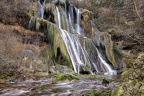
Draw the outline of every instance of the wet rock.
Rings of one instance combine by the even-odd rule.
[[[140,66],[144,65],[144,62],[140,62],[144,60],[144,54],[142,53],[140,53],[133,63],[133,65],[131,69],[127,70],[127,72],[124,72],[122,75],[122,77],[123,81],[122,79],[121,83],[118,88],[116,88],[112,94],[112,96],[121,96],[125,95],[130,96],[143,96],[144,94],[142,90],[140,89],[144,87],[141,86],[144,86],[144,82],[142,78],[144,77],[142,76],[143,70],[140,68],[142,67],[134,67],[136,66]]]
[[[60,34],[60,31],[58,27],[54,24],[44,19],[38,18],[33,17],[31,20],[30,24],[31,28],[31,29],[35,29],[36,31],[40,31],[44,33],[46,36],[50,44],[53,48],[51,51],[52,51],[52,56],[49,57],[54,57],[56,63],[58,64],[63,63],[61,64],[66,65],[72,68],[72,65],[67,51],[63,40]]]
[[[50,75],[52,76],[56,76],[56,79],[59,80],[78,80],[78,77],[76,73],[71,69],[66,66],[60,65],[54,65],[56,66],[51,66],[50,71]]]
[[[77,75],[76,77],[76,74],[66,73],[62,73],[64,74],[58,74],[56,77],[57,80],[70,80],[68,81],[74,80],[78,80],[79,79]]]
[[[11,59],[1,54],[0,55],[0,79],[8,79],[10,77],[14,76],[14,75],[16,71],[17,66],[15,64],[14,66],[14,61]]]
[[[103,85],[107,86],[110,82],[108,80],[104,79],[103,78],[102,83]]]
[[[90,70],[87,66],[83,65],[81,65],[77,68],[80,68],[78,69],[80,74],[90,74]]]
[[[111,96],[111,91],[108,90],[104,91],[91,90],[86,93],[81,96]]]
[[[58,65],[58,64],[54,66],[51,66],[50,71],[50,72],[55,74],[68,73],[75,73],[73,70],[68,67],[63,65]]]
[[[116,66],[115,57],[114,52],[113,48],[114,50],[113,46],[114,48],[113,43],[111,39],[111,35],[106,32],[100,32],[102,33],[97,32],[95,37],[93,39],[95,43],[96,41],[95,45],[100,46],[105,49],[101,51],[105,51],[103,52],[105,53],[107,58],[109,61],[110,62],[111,62],[113,66]]]
[[[92,20],[92,12],[89,11],[85,9],[81,9],[81,19],[80,24],[84,29],[88,37],[91,37],[92,35],[93,34],[89,32],[92,32],[92,26],[90,20]]]

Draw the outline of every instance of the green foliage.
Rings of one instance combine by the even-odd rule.
[[[15,65],[13,65],[13,61],[10,59],[0,54],[0,79],[7,79],[9,77],[14,76],[16,70],[13,68],[17,66]]]
[[[65,17],[63,15],[61,19],[62,23],[62,29],[66,29],[65,30],[67,29],[66,20],[65,22]]]
[[[83,96],[111,96],[111,91],[108,90],[104,91],[103,91],[92,90],[88,92],[87,93],[82,95]]]
[[[15,73],[12,71],[6,71],[8,72],[0,73],[0,79],[8,79],[6,78],[10,77],[14,76]]]
[[[62,73],[64,74],[58,74],[56,77],[57,80],[70,80],[68,81],[74,80],[78,80],[79,79],[77,75],[76,77],[76,74],[66,73]]]
[[[36,10],[36,3],[32,4],[29,8],[28,14],[31,18],[31,16],[35,16]]]
[[[123,94],[123,91],[122,86],[118,86],[120,87],[115,88],[114,93],[113,91],[111,96],[125,96],[121,94]]]

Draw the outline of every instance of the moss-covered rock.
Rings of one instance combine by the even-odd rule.
[[[79,69],[78,68],[80,75],[81,74],[90,74],[91,73],[89,68],[87,66],[83,65],[79,65],[79,68],[78,66]]]
[[[31,18],[31,16],[35,16],[36,10],[37,5],[35,1],[29,8],[28,14]]]
[[[50,72],[50,73],[55,74],[68,73],[75,74],[75,72],[73,70],[66,66],[57,64],[58,65],[52,66],[51,65]]]
[[[60,31],[57,26],[53,24],[51,26],[51,23],[48,23],[47,27],[49,27],[53,30],[49,31],[48,29],[48,35],[52,37],[49,37],[53,39],[51,40],[50,40],[53,47],[53,53],[55,60],[56,63],[66,65],[70,67],[71,69],[72,67],[72,66],[70,58],[66,48],[63,40],[60,34]]]
[[[73,70],[66,66],[62,65],[54,65],[56,66],[51,66],[50,71],[50,75],[54,77],[56,77],[57,80],[78,80],[78,77],[77,72],[76,74]]]
[[[104,91],[91,90],[86,93],[81,95],[84,96],[111,96],[111,91],[108,90]]]
[[[52,48],[53,49],[48,51],[52,51],[52,56],[49,57],[55,58],[52,60],[54,60],[56,64],[61,64],[69,66],[71,68],[72,68],[71,59],[70,61],[69,55],[67,51],[63,40],[61,36],[59,28],[54,24],[44,19],[38,18],[33,17],[31,20],[31,21],[35,21],[35,23],[33,22],[31,22],[32,27],[35,27],[36,31],[40,31],[47,35],[48,36],[46,36],[48,40],[52,47]]]
[[[0,79],[8,79],[10,77],[14,76],[15,72],[16,74],[16,69],[14,68],[18,68],[16,67],[18,66],[14,65],[14,61],[9,58],[4,56],[5,55],[0,54]]]
[[[122,73],[122,78],[121,83],[118,88],[116,88],[112,94],[112,96],[143,96],[144,94],[144,92],[142,91],[144,84],[143,77],[144,79],[143,71],[143,67],[141,66],[144,66],[144,53],[140,53],[137,58],[133,63],[133,64],[132,68],[131,68],[125,72]]]
[[[102,50],[104,55],[106,55],[107,58],[110,63],[114,66],[116,66],[116,62],[114,52],[114,48],[113,43],[111,39],[111,35],[106,32],[97,32],[95,37],[93,38],[95,38],[94,41],[96,45],[101,47]]]
[[[76,74],[64,73],[62,74],[58,74],[56,77],[57,80],[70,80],[68,81],[74,80],[78,80],[79,79],[77,75]]]
[[[121,94],[123,94],[123,90],[121,86],[117,87],[114,91],[114,93],[113,91],[111,96],[125,96]]]

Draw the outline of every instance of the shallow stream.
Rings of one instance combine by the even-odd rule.
[[[10,82],[0,83],[0,96],[80,96],[91,90],[95,90],[99,91],[106,90],[113,90],[118,84],[118,78],[116,77],[107,77],[107,78],[109,81],[109,83],[107,84],[102,84],[102,78],[106,78],[104,77],[100,78],[95,77],[89,78],[91,77],[80,76],[79,80],[67,81],[68,80],[62,81],[57,81],[57,80],[53,78],[43,77],[35,79],[30,79],[30,78],[23,81],[16,81]]]

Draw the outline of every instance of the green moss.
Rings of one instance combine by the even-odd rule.
[[[8,79],[6,78],[10,77],[14,76],[14,72],[10,71],[6,71],[8,72],[0,73],[0,79]]]
[[[47,35],[48,41],[51,43],[49,44],[53,44],[54,38],[54,32],[53,28],[54,30],[54,25],[50,23],[47,23],[47,31],[48,37]]]
[[[47,26],[48,36],[48,40],[50,41],[51,45],[52,45],[54,58],[56,59],[58,60],[54,60],[56,61],[55,62],[58,64],[62,64],[70,67],[71,69],[72,67],[72,66],[70,58],[68,53],[64,42],[60,34],[60,31],[57,26],[49,22],[47,22]],[[60,59],[61,56],[61,58],[63,59],[59,60],[58,59]],[[60,56],[60,57],[59,56],[58,58],[58,54]]]
[[[103,79],[102,82],[102,84],[106,85],[110,83],[107,79]]]
[[[63,15],[61,19],[62,23],[62,29],[66,29],[65,30],[67,29],[66,20],[65,22],[65,17]]]
[[[118,86],[120,87],[117,87],[114,91],[111,96],[125,96],[123,95],[122,95],[124,91],[123,90],[122,86]]]
[[[115,29],[113,28],[109,28],[105,31],[109,33],[115,32]]]
[[[92,40],[90,39],[86,39],[87,43],[87,49],[88,53],[90,53],[92,49]]]
[[[36,31],[46,32],[47,31],[47,27],[46,29],[47,25],[47,21],[43,19],[39,18],[36,18],[36,26],[35,24]]]
[[[134,62],[133,65],[139,67],[137,68],[141,68],[143,66],[144,62],[144,53],[140,53],[137,58]]]
[[[142,65],[144,64],[143,61],[144,57],[143,53],[140,53],[137,58],[138,59],[134,60],[136,62],[133,62],[133,67],[132,67],[126,71],[122,73],[121,83],[118,88],[116,88],[112,94],[112,96],[131,96],[133,94],[135,96],[143,96],[144,92],[144,91],[141,90],[144,90],[143,83],[142,74],[143,70],[142,72],[143,69],[141,65]]]
[[[88,67],[84,65],[80,65],[79,68],[80,72],[78,73],[83,74],[90,74],[90,69]]]
[[[48,4],[45,5],[45,10],[48,11],[50,10],[50,5]]]
[[[78,76],[77,78],[76,74],[64,73],[62,74],[60,74],[56,76],[56,79],[59,80],[71,80],[69,81],[74,80],[78,80]]]
[[[114,67],[115,65],[116,61],[115,63],[115,58],[113,50],[113,43],[111,39],[111,35],[106,32],[103,32],[100,36],[102,45],[105,46],[105,52],[108,59],[113,65]]]
[[[137,96],[143,96],[144,94],[144,86],[143,84],[140,88],[139,92],[135,95]]]
[[[35,15],[36,9],[36,3],[32,4],[29,8],[29,10],[28,14],[30,17]]]
[[[36,18],[35,17],[31,17],[31,20],[29,24],[29,29],[34,30],[35,30],[36,20]]]
[[[83,96],[111,96],[111,91],[108,90],[104,91],[103,91],[92,90],[88,92],[87,93],[82,95]]]
[[[40,24],[37,20],[36,22],[36,31],[39,31],[40,25]]]
[[[121,81],[124,82],[122,81],[126,81],[130,78],[128,78],[131,73],[132,73],[133,69],[131,68],[132,69],[128,69],[128,70],[123,72],[121,75]]]

